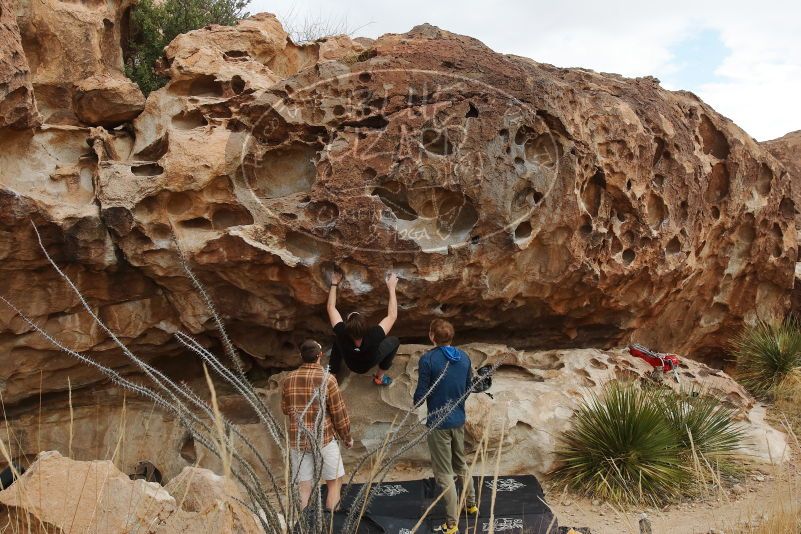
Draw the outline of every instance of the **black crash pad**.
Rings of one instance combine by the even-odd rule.
[[[545,503],[544,492],[535,476],[505,476],[498,479],[494,512],[494,532],[506,534],[556,534],[558,527],[557,521]],[[399,482],[387,482],[379,486],[364,515],[360,533],[408,534],[439,493],[433,479]],[[482,480],[475,476],[476,489],[480,497],[480,513],[478,518],[467,518],[463,513],[460,519],[460,533],[473,532],[478,521],[478,533],[489,532],[489,517],[494,479],[488,476]],[[340,511],[335,514],[334,531],[338,532],[355,496],[362,486],[353,484],[343,496]],[[444,506],[441,499],[430,513],[417,532],[423,534],[430,532],[444,520]]]

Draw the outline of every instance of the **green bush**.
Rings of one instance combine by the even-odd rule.
[[[618,503],[661,503],[676,499],[690,487],[690,483],[702,477],[695,467],[693,456],[707,458],[728,454],[741,445],[742,433],[734,421],[735,411],[722,406],[716,399],[691,393],[678,393],[668,389],[641,389],[633,384],[622,385],[612,382],[600,396],[593,396],[575,412],[573,427],[565,433],[556,454],[562,466],[553,474],[572,491]]]
[[[642,390],[630,385],[620,385],[613,383],[605,391],[602,397],[594,396],[576,411],[573,427],[563,436],[563,443],[556,453],[564,465],[555,473],[571,490],[588,495],[618,502],[638,502],[652,498],[656,500],[674,496],[690,478],[690,471],[681,463],[680,438],[653,400],[655,392]]]
[[[159,3],[152,0],[141,0],[132,8],[130,23],[131,35],[125,60],[126,75],[136,82],[145,95],[163,86],[167,79],[157,74],[154,68],[157,60],[162,57],[164,48],[178,35],[212,24],[232,25],[248,14],[243,11],[251,0],[165,0]]]
[[[679,436],[682,451],[693,451],[709,459],[728,455],[739,447],[744,437],[744,432],[734,421],[737,415],[737,410],[727,407],[714,397],[699,394],[693,390],[676,393],[672,390],[663,390],[655,398],[658,405],[672,427]]]
[[[772,397],[777,386],[790,374],[801,367],[801,325],[796,317],[790,317],[780,323],[772,323],[761,320],[753,325],[745,327],[732,343],[733,352],[737,362],[737,376],[740,382],[755,395],[764,398]]]

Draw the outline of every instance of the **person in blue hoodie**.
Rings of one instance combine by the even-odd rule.
[[[452,323],[442,319],[434,319],[430,324],[429,337],[436,347],[421,356],[418,367],[418,381],[414,396],[414,404],[418,407],[425,398],[428,414],[426,423],[431,429],[428,439],[434,477],[444,496],[446,511],[446,523],[434,530],[446,534],[458,534],[459,501],[454,480],[455,475],[460,477],[466,492],[465,510],[470,516],[478,514],[472,477],[468,477],[468,465],[465,458],[464,445],[465,401],[472,387],[472,364],[466,353],[451,345],[455,332]]]

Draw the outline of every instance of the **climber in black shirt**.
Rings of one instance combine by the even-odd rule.
[[[397,300],[396,296],[397,276],[392,273],[387,279],[389,298],[387,316],[375,326],[367,327],[365,319],[359,312],[351,312],[344,321],[336,306],[337,288],[342,279],[342,273],[336,272],[331,275],[331,285],[327,305],[327,311],[335,336],[330,362],[330,370],[334,375],[338,374],[343,360],[350,370],[358,374],[365,374],[377,365],[377,371],[373,377],[375,385],[389,386],[393,381],[385,372],[391,367],[392,361],[399,347],[399,339],[388,335],[397,318]]]

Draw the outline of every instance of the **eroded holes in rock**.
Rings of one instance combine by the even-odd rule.
[[[658,229],[666,218],[667,214],[667,209],[662,198],[650,191],[646,203],[646,215],[649,226],[654,229]]]
[[[744,260],[749,256],[756,233],[754,223],[754,219],[752,214],[746,214],[743,221],[738,227],[732,236],[730,241],[731,247],[729,255],[729,269],[739,270]]]
[[[296,220],[298,219],[298,215],[294,213],[288,212],[283,212],[280,214],[281,218],[288,220]]]
[[[750,246],[753,242],[756,236],[756,232],[754,224],[754,218],[752,214],[746,214],[744,218],[745,219],[738,227],[735,234],[737,242]]]
[[[679,205],[679,217],[681,221],[685,221],[687,220],[689,215],[688,210],[688,203],[686,200],[682,200]]]
[[[186,220],[179,223],[181,227],[189,229],[195,229],[208,230],[212,229],[212,223],[207,219],[203,217],[197,217],[190,219]]]
[[[241,94],[244,90],[246,86],[246,83],[242,77],[238,75],[232,77],[230,82],[231,88],[234,94]]]
[[[598,216],[603,193],[606,187],[606,183],[605,176],[602,170],[598,169],[596,173],[586,182],[582,191],[582,200],[587,211],[593,218]]]
[[[508,142],[509,138],[509,133],[508,129],[500,129],[498,133],[504,143]]]
[[[178,192],[170,195],[170,196],[167,202],[167,211],[172,215],[179,215],[189,210],[192,206],[192,200],[188,194],[182,192]]]
[[[197,461],[197,455],[194,440],[190,434],[187,434],[184,438],[179,451],[180,456],[189,464],[195,464]]]
[[[607,364],[601,361],[596,358],[591,358],[589,361],[590,365],[594,368],[604,370],[608,368]]]
[[[230,50],[223,53],[225,59],[235,59],[249,58],[250,56],[248,52],[241,50]]]
[[[208,124],[206,117],[199,110],[195,109],[196,110],[182,111],[172,117],[172,123],[173,127],[183,130],[188,130],[204,126]]]
[[[719,219],[721,214],[720,209],[716,206],[712,206],[711,209],[711,214],[714,219]]]
[[[585,237],[591,235],[593,230],[592,220],[586,215],[582,215],[581,220],[582,223],[579,228],[579,232]]]
[[[524,145],[528,138],[533,134],[532,130],[525,126],[521,126],[516,132],[514,138],[514,143],[518,145]]]
[[[378,129],[376,130],[384,129],[390,122],[382,115],[371,115],[360,120],[348,121],[342,122],[342,126],[357,128],[361,128]]]
[[[524,148],[525,156],[528,161],[546,167],[553,167],[556,163],[558,159],[560,150],[551,136],[543,134],[534,138],[530,138],[525,141]]]
[[[425,129],[422,134],[422,142],[426,151],[438,155],[449,155],[453,153],[454,149],[453,145],[448,138],[447,130],[439,131],[432,129]]]
[[[169,92],[182,96],[209,97],[222,97],[224,93],[223,84],[212,75],[202,75],[190,80],[181,80],[170,85]]]
[[[333,224],[339,216],[339,209],[334,203],[327,201],[317,201],[309,204],[306,209],[309,217],[317,226],[327,226]]]
[[[518,243],[523,242],[527,240],[531,237],[532,231],[532,227],[529,221],[524,221],[517,225],[514,231],[514,240]]]
[[[162,174],[164,170],[161,166],[155,163],[149,163],[147,164],[137,165],[131,166],[131,171],[134,175],[139,176],[157,176]]]
[[[584,369],[577,369],[576,374],[581,377],[582,385],[589,388],[594,387],[597,385],[591,378],[590,373]]]
[[[667,254],[672,255],[677,254],[681,252],[681,244],[678,238],[674,236],[667,244],[665,249]]]
[[[361,72],[358,76],[358,80],[363,83],[367,83],[371,81],[372,77],[370,73],[368,72]]]
[[[656,166],[662,157],[665,149],[665,141],[659,137],[655,137],[655,144],[656,144],[653,158],[652,162],[652,166]]]
[[[717,158],[722,160],[727,158],[729,154],[729,144],[722,132],[718,129],[706,115],[701,115],[701,122],[699,126],[699,132],[702,142],[702,147],[705,154],[710,154]]]
[[[475,105],[471,102],[470,101],[468,110],[465,115],[466,118],[475,118],[479,116],[479,112]]]
[[[449,236],[453,241],[460,241],[467,238],[477,222],[479,217],[478,213],[469,198],[462,194],[439,188],[437,188],[438,206],[436,210],[436,216],[437,228],[441,235]]]
[[[627,265],[631,264],[634,260],[636,256],[635,252],[631,249],[627,249],[623,251],[622,256],[623,262]]]
[[[334,116],[339,117],[345,114],[345,107],[341,105],[338,104],[333,107],[332,111],[334,115]]]
[[[625,186],[627,191],[630,191],[632,187],[632,182],[630,179],[626,181],[626,185]]]
[[[252,215],[247,210],[230,208],[217,208],[212,215],[212,227],[215,229],[223,229],[235,226],[249,225],[254,223]]]
[[[325,254],[328,247],[326,243],[322,242],[307,234],[290,230],[286,235],[284,244],[286,249],[305,263],[310,264],[316,261],[321,255]]]
[[[793,200],[785,196],[780,202],[779,207],[779,211],[782,217],[789,219],[795,217],[796,211]]]
[[[418,218],[418,214],[410,205],[406,189],[403,185],[396,181],[389,181],[375,188],[371,194],[378,196],[382,203],[386,205],[398,219],[412,221]]]
[[[524,158],[516,157],[515,157],[513,161],[516,167],[523,168],[525,164],[525,161],[522,159]]]
[[[166,154],[169,148],[169,143],[168,134],[166,133],[155,141],[135,154],[134,159],[150,161],[157,161]]]
[[[620,240],[617,236],[613,235],[610,242],[610,251],[613,256],[619,253],[623,250],[623,246]]]
[[[771,235],[771,240],[772,250],[771,252],[772,256],[777,258],[782,256],[783,250],[783,233],[780,226],[776,223],[774,223],[770,231]]]
[[[316,177],[316,170],[314,160],[317,150],[313,147],[298,142],[287,147],[283,147],[265,153],[260,162],[248,171],[248,181],[256,196],[263,198],[278,198],[311,190]]]
[[[658,174],[654,176],[653,180],[653,184],[657,187],[662,187],[664,183],[664,176]]]
[[[162,223],[154,223],[150,228],[150,233],[153,238],[162,240],[167,239],[172,235],[172,230],[170,226],[166,224]]]
[[[772,183],[774,176],[769,166],[764,163],[761,163],[756,185],[757,192],[763,196],[767,196],[770,192],[772,187]]]
[[[728,196],[730,186],[728,170],[724,162],[719,162],[713,166],[705,193],[704,197],[707,202],[711,203],[718,202],[724,199]]]

